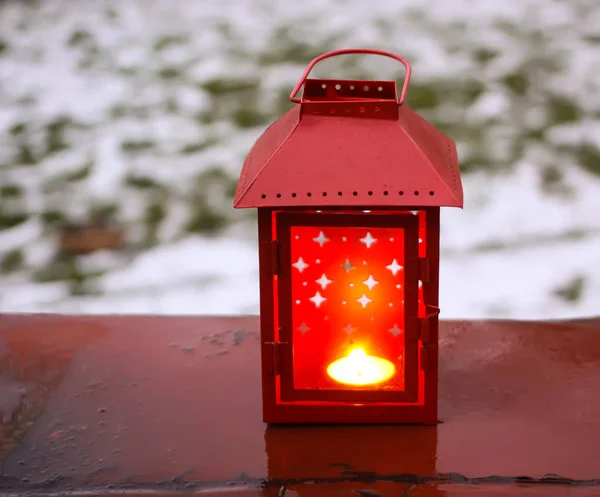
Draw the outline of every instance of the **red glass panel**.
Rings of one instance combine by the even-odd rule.
[[[357,227],[291,226],[290,233],[292,270],[291,275],[291,296],[293,336],[293,381],[295,389],[376,390],[403,391],[405,387],[404,232],[402,228],[377,227],[361,228]],[[352,359],[337,364],[337,369],[331,364],[350,355]],[[361,349],[368,358],[359,357]]]

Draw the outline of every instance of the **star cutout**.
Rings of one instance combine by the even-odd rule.
[[[370,290],[372,290],[374,286],[375,286],[380,282],[378,282],[374,279],[372,275],[369,275],[369,278],[361,283],[365,284],[369,289]]]
[[[361,303],[364,309],[365,307],[366,309],[367,304],[373,301],[366,296],[366,294],[363,294],[363,295],[361,298],[357,299],[357,302]]]
[[[350,263],[349,259],[346,259],[345,263],[340,266],[345,269],[348,274],[352,268],[353,269],[356,266],[354,266]]]
[[[370,248],[371,245],[377,241],[376,239],[372,237],[372,236],[369,231],[366,236],[364,238],[360,239],[360,242],[365,244],[368,247],[366,248]]]
[[[323,302],[327,299],[323,297],[322,297],[318,291],[317,291],[315,295],[308,300],[314,301],[312,302],[315,303],[316,307],[319,308],[322,302]]]
[[[322,287],[323,291],[327,286],[328,285],[332,283],[332,280],[329,280],[324,273],[323,273],[319,280],[314,280]]]
[[[296,267],[299,271],[301,274],[306,267],[310,266],[304,262],[302,257],[300,257],[297,262],[292,264],[292,266]]]
[[[319,237],[313,238],[313,241],[317,242],[322,248],[324,244],[330,240],[324,235],[323,231],[320,231],[320,232],[318,236]]]
[[[403,332],[399,329],[397,325],[398,324],[394,324],[394,327],[388,330],[390,332],[396,337]]]
[[[342,330],[344,331],[349,335],[353,333],[357,329],[353,328],[349,323],[348,326]]]
[[[402,267],[404,266],[399,265],[396,260],[395,258],[390,265],[386,266],[386,268],[390,270],[394,276],[398,273],[397,272],[404,268]]]
[[[310,330],[310,328],[303,322],[297,329],[304,335],[306,332]]]

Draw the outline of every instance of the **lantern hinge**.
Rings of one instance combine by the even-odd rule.
[[[275,376],[279,376],[281,373],[282,368],[281,368],[283,353],[283,347],[287,343],[277,342],[267,342],[264,344],[268,347],[269,355],[269,361],[272,365],[272,374]]]
[[[419,261],[419,280],[425,283],[429,282],[430,276],[430,268],[429,259],[425,258],[420,258]]]
[[[425,304],[426,310],[427,313],[425,317],[419,318],[419,340],[425,345],[429,344],[432,340],[432,333],[431,329],[432,325],[432,320],[437,318],[440,312],[439,307]]]
[[[277,240],[273,240],[271,243],[272,270],[274,275],[278,275],[280,271],[280,256],[279,243]]]

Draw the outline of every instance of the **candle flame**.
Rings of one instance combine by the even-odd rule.
[[[395,368],[393,364],[385,359],[368,355],[361,347],[350,351],[347,357],[342,358],[335,361],[330,364],[327,369],[328,375],[336,381],[343,384],[360,386],[380,383],[392,377],[395,373]]]

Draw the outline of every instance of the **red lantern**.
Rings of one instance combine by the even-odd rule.
[[[437,423],[439,216],[440,206],[462,207],[463,197],[455,143],[403,104],[411,74],[409,62],[394,54],[376,50],[355,49],[330,52],[312,60],[289,98],[299,104],[271,125],[257,141],[244,163],[234,202],[236,208],[258,208],[260,273],[263,416],[266,423]],[[371,81],[306,79],[315,64],[328,57],[351,53],[378,54],[396,59],[406,67],[406,76],[399,98],[394,81]],[[302,87],[302,98],[295,96]]]

